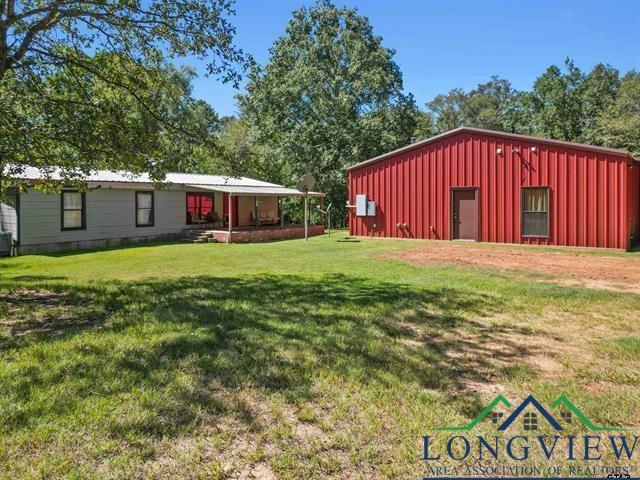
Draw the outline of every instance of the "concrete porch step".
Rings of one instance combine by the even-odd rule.
[[[213,235],[213,231],[204,230],[200,229],[187,229],[183,238],[185,242],[196,243],[217,243],[217,241]]]

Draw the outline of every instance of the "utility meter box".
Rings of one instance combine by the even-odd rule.
[[[0,256],[10,256],[12,252],[12,232],[0,232]]]
[[[374,201],[367,201],[367,213],[366,211],[367,216],[376,216],[376,202]]]
[[[367,216],[367,196],[364,194],[360,194],[356,195],[356,216]]]

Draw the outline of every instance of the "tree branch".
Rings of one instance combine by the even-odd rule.
[[[179,126],[169,122],[148,105],[136,91],[130,86],[122,82],[118,81],[113,77],[108,78],[96,69],[91,67],[86,63],[67,57],[56,56],[50,52],[41,51],[37,50],[39,54],[57,58],[65,64],[72,64],[84,70],[100,79],[106,84],[112,85],[123,89],[128,93],[133,96],[136,101],[156,120],[162,124],[191,138],[198,141],[202,140],[199,136],[195,135]]]
[[[33,40],[37,34],[51,28],[55,25],[55,21],[58,9],[58,5],[54,5],[51,11],[44,17],[32,25],[27,31],[15,53],[7,58],[5,67],[6,69],[11,68],[12,65],[20,61],[27,52]],[[0,72],[0,76],[5,72]]]

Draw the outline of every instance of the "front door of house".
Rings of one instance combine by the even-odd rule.
[[[477,189],[454,189],[452,192],[452,229],[453,233],[452,238],[455,240],[477,240],[478,234],[478,220],[477,193]]]

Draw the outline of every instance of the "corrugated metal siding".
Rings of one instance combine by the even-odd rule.
[[[619,248],[628,248],[629,192],[627,186],[628,160],[620,156],[494,136],[463,132],[458,134],[356,169],[349,172],[350,203],[354,203],[356,194],[366,194],[378,203],[379,213],[375,219],[358,217],[350,210],[350,231],[351,235],[440,239],[451,239],[451,187],[477,187],[479,206],[479,240],[487,242],[541,244]],[[550,230],[548,238],[522,237],[521,232],[521,187],[544,186],[550,188]],[[397,224],[408,224],[408,228],[398,228]]]
[[[629,236],[634,238],[635,242],[640,244],[640,166],[635,166],[628,174],[628,188],[627,192],[628,204],[628,214]]]

